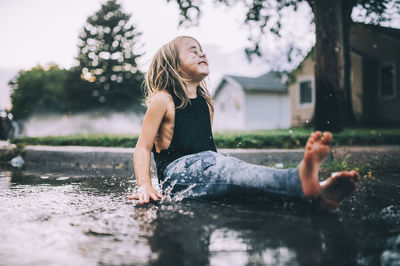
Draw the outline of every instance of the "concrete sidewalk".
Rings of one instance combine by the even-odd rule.
[[[119,148],[97,147],[75,146],[34,146],[28,145],[23,149],[25,164],[27,165],[40,167],[45,166],[75,167],[83,169],[96,168],[107,168],[124,169],[132,171],[132,157],[134,150],[133,148]],[[333,147],[327,160],[334,160],[342,161],[345,157],[350,155],[349,162],[354,165],[360,165],[369,164],[375,168],[400,169],[400,145],[393,145],[389,146],[355,146]],[[218,149],[219,152],[226,155],[236,157],[250,163],[272,166],[276,164],[289,165],[295,165],[301,161],[303,154],[303,149]],[[2,141],[0,144],[0,155],[15,148],[15,145]],[[152,165],[154,169],[154,162],[152,159]]]

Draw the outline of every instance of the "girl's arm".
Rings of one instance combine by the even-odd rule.
[[[153,99],[146,112],[143,123],[141,132],[134,151],[133,159],[135,176],[136,176],[138,187],[138,193],[128,199],[138,199],[140,204],[149,203],[150,198],[157,202],[163,196],[153,188],[151,181],[150,169],[151,151],[153,147],[155,139],[167,109],[168,103],[168,96],[164,93],[158,93]]]

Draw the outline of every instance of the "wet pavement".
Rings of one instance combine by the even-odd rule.
[[[400,265],[400,169],[374,171],[373,178],[362,178],[359,188],[351,197],[344,201],[340,211],[334,214],[320,212],[305,203],[290,201],[264,194],[248,192],[233,193],[222,198],[201,198],[187,199],[184,194],[173,198],[167,197],[160,203],[140,206],[126,198],[136,189],[136,183],[130,171],[125,169],[78,169],[54,167],[50,168],[25,166],[21,171],[6,167],[0,168],[0,265],[7,265]]]

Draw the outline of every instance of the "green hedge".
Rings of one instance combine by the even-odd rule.
[[[303,147],[312,131],[308,129],[291,129],[289,130],[272,130],[233,132],[219,132],[214,135],[215,141],[218,148],[298,148]],[[102,135],[73,135],[71,136],[31,137],[24,137],[13,139],[12,143],[23,145],[45,145],[62,146],[67,145],[90,146],[121,147],[134,147],[138,139],[138,136]],[[400,144],[400,128],[386,129],[348,129],[340,133],[334,134],[334,138],[333,145],[387,145]]]

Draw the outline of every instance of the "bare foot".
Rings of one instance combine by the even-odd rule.
[[[318,176],[320,167],[329,152],[329,145],[332,141],[332,135],[330,132],[326,132],[322,135],[321,131],[317,131],[312,133],[307,142],[305,147],[305,151],[303,159],[299,166],[299,176],[302,186],[303,192],[306,198],[312,199],[317,198],[320,194],[320,186]]]
[[[334,210],[338,208],[342,200],[353,192],[357,185],[360,177],[357,171],[345,171],[332,174],[332,176],[326,180],[320,183],[318,177],[320,167],[329,152],[329,145],[332,141],[332,134],[328,132],[321,133],[320,130],[316,132],[312,133],[307,142],[305,149],[304,157],[298,168],[299,170],[299,176],[302,186],[304,196],[309,199],[318,199],[320,200],[319,204],[322,209]]]
[[[358,172],[353,170],[354,171],[345,171],[334,173],[327,180],[320,182],[321,199],[320,206],[321,208],[330,210],[334,210],[338,208],[342,200],[353,192],[357,186],[360,179],[360,176]]]

